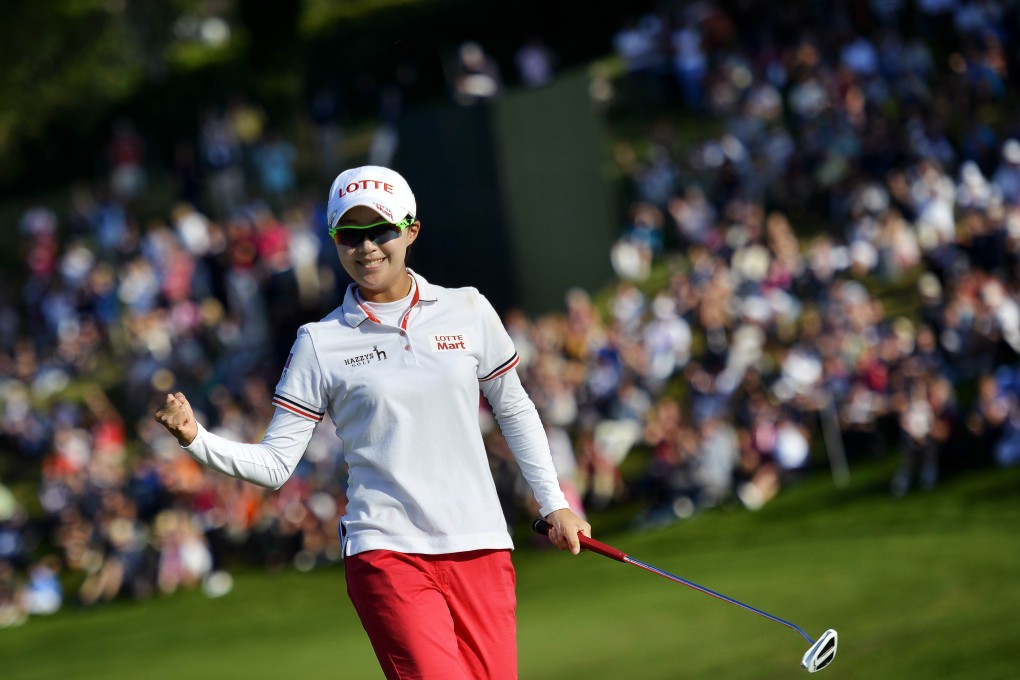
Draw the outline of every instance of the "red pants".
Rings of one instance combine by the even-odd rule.
[[[515,573],[507,550],[483,550],[443,555],[404,554],[386,550],[373,550],[344,558],[347,590],[388,680],[513,680],[517,678]]]

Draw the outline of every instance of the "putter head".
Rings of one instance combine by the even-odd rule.
[[[837,632],[833,629],[829,629],[818,638],[807,651],[802,658],[801,667],[811,673],[813,673],[821,670],[831,663],[835,657],[837,649]]]

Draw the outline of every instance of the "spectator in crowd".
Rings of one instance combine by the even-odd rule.
[[[399,120],[403,110],[403,95],[400,88],[396,85],[388,85],[380,88],[379,99],[379,112],[376,129],[373,134],[368,155],[368,163],[388,167],[396,154],[399,147]]]
[[[532,35],[515,52],[514,59],[521,82],[526,88],[538,88],[550,83],[553,79],[557,61],[556,55],[546,42],[540,36]]]
[[[12,563],[4,560],[0,560],[0,629],[13,627],[25,623],[28,619],[28,609],[25,601],[26,597],[24,588]]]
[[[344,164],[345,154],[345,141],[343,127],[341,120],[341,104],[340,97],[335,88],[328,86],[322,86],[316,90],[309,104],[308,114],[315,131],[315,148],[317,153],[320,172],[324,177],[329,175],[335,168]]]
[[[294,146],[287,141],[274,129],[269,129],[251,151],[251,158],[262,193],[278,211],[293,201],[293,195],[296,188],[296,176],[295,172],[296,152]]]
[[[201,125],[199,146],[206,193],[213,213],[220,218],[228,216],[241,205],[246,190],[245,171],[245,157],[241,140],[234,126],[233,120],[221,111],[209,110],[204,115]]]
[[[705,108],[704,80],[707,72],[708,60],[704,50],[702,37],[696,16],[685,17],[673,30],[670,36],[673,68],[682,104],[694,112],[702,112]]]
[[[459,46],[455,62],[452,67],[451,84],[454,101],[462,105],[469,105],[484,101],[496,96],[504,89],[499,65],[483,48],[477,41],[466,41]]]
[[[1002,162],[996,167],[992,176],[992,183],[999,193],[1007,206],[1017,206],[1020,202],[1020,141],[1010,138],[1003,143],[1001,154]]]
[[[237,141],[240,147],[244,172],[249,176],[254,169],[253,157],[256,150],[260,146],[267,131],[267,121],[265,113],[261,106],[254,102],[243,92],[237,91],[230,94],[227,99],[225,115],[226,123],[236,136]]]
[[[128,203],[136,200],[145,189],[147,180],[144,159],[145,144],[131,120],[123,117],[114,122],[113,129],[107,147],[107,156],[110,167],[109,183],[112,193],[120,201]]]
[[[612,48],[614,53],[621,61],[628,75],[624,83],[624,100],[637,109],[647,105],[655,106],[660,104],[663,95],[665,76],[668,72],[668,60],[663,46],[667,40],[667,29],[658,13],[647,13],[639,16],[630,15],[612,37]]]

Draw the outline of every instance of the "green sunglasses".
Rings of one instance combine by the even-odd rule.
[[[328,233],[335,243],[349,247],[355,247],[361,244],[367,238],[378,245],[384,237],[383,243],[397,237],[409,226],[414,223],[414,217],[408,216],[402,221],[395,223],[383,221],[368,225],[347,225],[330,227]]]

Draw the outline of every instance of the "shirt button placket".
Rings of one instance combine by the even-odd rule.
[[[410,339],[407,332],[404,330],[400,330],[400,336],[405,352],[404,357],[406,362],[410,362],[413,361],[413,352],[411,346]]]

